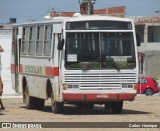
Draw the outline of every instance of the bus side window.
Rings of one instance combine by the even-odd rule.
[[[17,42],[18,28],[13,28],[12,35],[12,54],[15,54],[15,45]]]
[[[38,56],[42,56],[43,51],[43,47],[44,35],[44,26],[38,26],[37,29],[37,35],[36,48],[36,55]]]
[[[29,35],[29,27],[27,26],[28,27],[23,27],[23,31],[22,40],[22,45],[21,54],[26,55],[27,55],[28,49]]]
[[[29,53],[28,51],[29,55],[34,55],[35,51],[35,47],[36,35],[36,26],[32,26],[34,27],[30,27],[30,31],[29,44]]]
[[[51,49],[52,35],[52,26],[50,25],[46,25],[45,28],[45,32],[44,45],[44,54],[45,56],[49,56],[51,53]]]

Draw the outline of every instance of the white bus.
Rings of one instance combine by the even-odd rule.
[[[30,108],[43,109],[45,100],[51,98],[51,105],[53,113],[62,113],[64,104],[73,104],[77,106],[77,108],[86,108],[90,109],[94,107],[94,104],[104,104],[105,109],[111,108],[114,113],[121,113],[123,106],[123,101],[133,101],[136,95],[136,86],[138,79],[138,69],[137,44],[134,24],[132,20],[123,18],[104,16],[97,15],[87,16],[78,16],[66,18],[62,17],[41,22],[35,22],[13,25],[12,57],[12,61],[11,65],[13,88],[19,93],[23,94],[23,99],[29,109]]]

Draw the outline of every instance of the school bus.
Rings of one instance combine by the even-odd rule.
[[[86,108],[90,109],[94,107],[95,104],[103,104],[106,109],[111,108],[114,113],[119,113],[123,110],[123,101],[133,101],[136,95],[138,76],[138,68],[137,43],[135,29],[133,21],[129,19],[115,17],[96,15],[78,15],[80,16],[68,17],[60,17],[40,22],[32,22],[20,24],[14,24],[13,27],[12,50],[12,61],[11,65],[13,88],[19,93],[23,94],[23,99],[29,109],[30,108],[43,109],[45,100],[51,98],[51,105],[53,113],[63,113],[64,104],[73,104],[77,106],[77,108]]]

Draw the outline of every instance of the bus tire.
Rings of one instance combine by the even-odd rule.
[[[144,93],[145,93],[146,96],[151,96],[155,93],[154,92],[151,88],[147,88]]]
[[[112,102],[111,104],[111,108],[113,113],[117,114],[122,112],[123,105],[123,101],[119,101],[117,102]]]
[[[86,103],[85,107],[88,109],[93,109],[94,105],[93,103]]]
[[[51,104],[52,112],[55,114],[59,114],[63,112],[63,102],[58,102],[54,101],[54,98],[52,94],[51,97]]]
[[[24,93],[26,106],[28,109],[35,109],[36,105],[36,99],[35,98],[30,96],[29,93],[27,83],[25,89]]]
[[[36,109],[41,110],[43,110],[45,102],[45,100],[44,99],[36,98]]]
[[[76,106],[77,109],[80,110],[84,109],[85,107],[86,106],[82,103],[77,103]]]

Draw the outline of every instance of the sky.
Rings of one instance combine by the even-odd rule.
[[[0,0],[0,23],[5,23],[9,22],[9,18],[15,17],[16,18],[18,23],[30,21],[38,21],[43,20],[44,16],[48,15],[49,12],[54,11],[58,12],[67,11],[72,11],[79,12],[79,0]],[[160,16],[160,12],[156,14],[154,10],[156,9],[160,10],[160,0],[96,0],[95,6],[94,9],[99,9],[112,7],[119,6],[126,6],[126,16]]]

